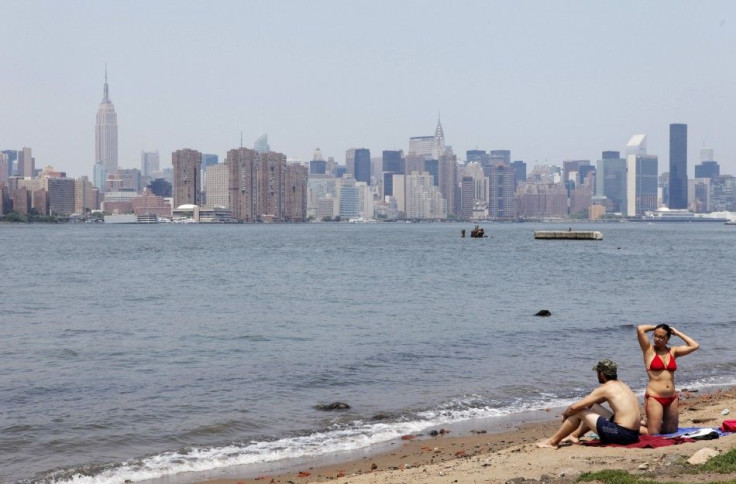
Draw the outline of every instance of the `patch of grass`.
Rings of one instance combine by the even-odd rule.
[[[723,454],[714,457],[704,464],[698,467],[698,472],[710,472],[726,474],[736,473],[736,447]]]
[[[578,479],[578,482],[600,481],[606,484],[637,484],[642,482],[637,477],[632,475],[625,471],[619,470],[603,470],[603,471],[583,473]]]
[[[678,481],[656,481],[633,475],[626,471],[620,470],[604,470],[604,471],[584,473],[578,478],[577,482],[587,482],[594,481],[601,482],[605,484],[678,484]]]
[[[606,484],[665,484],[661,481],[655,481],[630,474],[629,472],[621,470],[603,470],[603,471],[583,473],[577,480],[577,482],[586,482],[597,481]],[[698,473],[736,474],[736,447],[725,453],[711,459],[705,464],[698,466],[694,466],[688,471],[686,468],[682,471],[687,474]],[[720,483],[732,483],[736,484],[736,479],[732,479],[725,481],[717,481]]]

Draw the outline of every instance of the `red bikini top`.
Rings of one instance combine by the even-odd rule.
[[[677,366],[674,355],[670,351],[670,357],[666,368],[662,359],[656,352],[654,358],[651,360],[649,368],[650,371],[662,371],[660,370],[675,371],[677,368]]]

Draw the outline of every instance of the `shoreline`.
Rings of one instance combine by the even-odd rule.
[[[271,464],[244,468],[221,469],[218,473],[186,481],[207,484],[318,483],[329,481],[354,484],[386,483],[504,482],[516,478],[539,480],[544,475],[547,481],[571,482],[583,472],[607,469],[627,470],[632,473],[653,473],[675,479],[670,473],[680,468],[672,464],[675,458],[688,458],[702,448],[709,447],[723,452],[736,447],[736,433],[718,439],[652,449],[631,449],[612,447],[566,446],[557,450],[536,448],[536,442],[550,436],[559,426],[561,409],[545,409],[507,422],[505,430],[493,430],[491,422],[476,421],[461,423],[467,430],[452,429],[434,436],[428,435],[408,436],[362,450],[301,459],[280,465]],[[681,390],[680,427],[718,427],[736,412],[736,387],[729,387],[703,393]],[[699,482],[696,475],[676,475],[679,482]],[[721,415],[722,409],[730,409],[730,415]],[[718,475],[717,479],[725,479],[729,475]]]

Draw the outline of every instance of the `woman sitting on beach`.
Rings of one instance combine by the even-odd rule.
[[[656,434],[677,432],[679,419],[678,396],[674,382],[674,373],[677,368],[676,358],[686,355],[698,349],[700,345],[688,336],[665,324],[657,325],[638,325],[637,330],[637,337],[642,350],[645,365],[649,379],[646,389],[644,402],[646,417],[646,433],[643,427],[641,433]],[[684,346],[667,347],[671,335],[677,336],[685,342]],[[649,341],[647,333],[653,330],[653,344]]]

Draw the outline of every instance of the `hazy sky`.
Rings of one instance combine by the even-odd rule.
[[[140,169],[140,152],[159,150],[163,167],[170,165],[171,151],[187,147],[224,157],[227,150],[240,146],[241,129],[245,146],[252,147],[256,138],[266,132],[272,149],[295,159],[310,160],[315,147],[343,164],[346,148],[367,147],[375,157],[385,149],[407,149],[409,136],[433,135],[439,112],[447,141],[462,160],[467,149],[511,149],[513,160],[557,164],[566,159],[598,159],[602,150],[623,150],[632,134],[648,133],[649,153],[659,155],[660,172],[668,171],[668,125],[676,121],[689,124],[688,171],[691,176],[702,145],[713,148],[722,173],[736,174],[736,2],[732,1],[338,1],[78,1],[0,0],[3,31],[0,46],[0,150],[32,146],[37,168],[50,164],[74,177],[93,174],[95,116],[103,94],[104,70],[107,63],[111,98],[118,114],[120,167]]]

